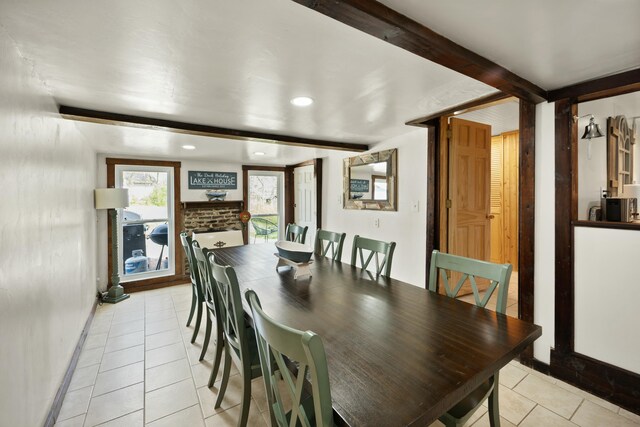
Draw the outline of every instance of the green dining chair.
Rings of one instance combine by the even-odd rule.
[[[375,257],[375,271],[377,275],[381,275],[389,277],[391,271],[393,256],[396,244],[395,242],[385,242],[361,237],[356,234],[353,241],[351,259],[351,265],[356,266],[358,256],[360,260],[361,269],[366,270],[371,260]],[[369,251],[368,257],[365,261],[364,251]],[[379,254],[384,255],[381,262],[379,258]]]
[[[308,230],[308,226],[304,226],[304,227],[291,223],[286,226],[285,236],[285,240],[304,244],[306,239],[306,235]]]
[[[216,336],[214,340],[215,350],[214,364],[212,369],[211,376],[216,379],[221,359],[224,340],[223,339],[222,325],[220,320],[217,294],[214,287],[209,259],[213,260],[214,254],[209,250],[200,248],[198,242],[194,241],[192,245],[196,262],[204,292],[204,303],[206,310],[206,331],[202,349],[199,360],[202,361],[208,349],[213,321],[215,321],[216,327]]]
[[[343,244],[347,233],[340,233],[317,229],[315,239],[315,253],[321,256],[326,256],[330,248],[331,250],[331,259],[334,260],[341,261]]]
[[[219,304],[218,304],[224,338],[224,362],[223,375],[214,408],[220,408],[229,380],[231,361],[236,365],[242,377],[242,396],[238,426],[245,427],[247,423],[251,399],[251,380],[262,375],[255,335],[252,328],[248,327],[245,320],[238,281],[235,271],[231,266],[220,265],[210,258],[210,263]],[[211,375],[208,387],[212,387],[216,377]]]
[[[185,231],[180,234],[180,239],[188,262],[192,287],[192,301],[189,315],[186,326],[188,327],[192,320],[194,313],[197,309],[196,321],[191,343],[195,342],[201,322],[202,312],[202,304],[204,301],[204,294],[199,273],[194,256],[192,246],[192,240]]]
[[[441,283],[447,296],[455,298],[466,281],[470,283],[476,305],[484,308],[493,294],[497,290],[497,299],[496,312],[505,314],[507,301],[508,289],[512,268],[511,264],[498,264],[447,254],[434,250],[432,254],[429,277],[429,291],[438,292],[438,272],[440,273]],[[490,378],[474,390],[439,419],[446,427],[461,426],[468,420],[484,401],[488,399],[490,426],[500,426],[499,405],[499,372],[495,372]],[[486,279],[490,282],[485,294],[481,297],[476,278]],[[457,284],[453,288],[449,283],[447,272],[456,272],[462,274]]]
[[[250,289],[245,292],[245,297],[251,308],[267,397],[272,424],[280,427],[293,426],[333,426],[333,414],[326,354],[320,336],[310,331],[303,332],[278,323],[263,312],[258,295]],[[281,377],[284,381],[284,390],[289,399],[283,399],[283,394],[278,384]],[[284,400],[290,400],[292,408],[286,413],[283,403]],[[285,358],[297,367],[295,375],[288,366]],[[311,390],[310,395],[305,386],[305,378],[308,378]]]

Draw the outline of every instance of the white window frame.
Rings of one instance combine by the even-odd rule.
[[[285,227],[286,227],[284,216],[285,216],[284,205],[284,172],[280,171],[248,170],[248,174],[247,178],[249,182],[247,182],[247,199],[249,206],[246,208],[251,212],[250,182],[251,176],[276,176],[278,179],[277,191],[278,207],[278,240],[284,240]]]
[[[168,227],[168,245],[167,249],[169,256],[169,262],[168,269],[155,270],[127,275],[124,275],[123,248],[123,225],[130,223],[140,223],[140,221],[123,221],[123,211],[126,209],[118,209],[117,231],[118,247],[118,272],[121,283],[132,282],[142,280],[175,275],[175,247],[176,243],[174,238],[175,234],[175,220],[174,199],[175,195],[174,182],[174,168],[163,166],[143,166],[137,165],[115,164],[115,186],[122,189],[123,172],[164,172],[168,173],[167,182],[167,218],[145,219],[144,222],[156,222],[167,221]]]

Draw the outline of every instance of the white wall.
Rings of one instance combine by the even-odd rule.
[[[554,174],[555,166],[555,128],[554,123],[555,103],[541,103],[536,106],[535,147],[535,224],[534,275],[534,322],[542,327],[542,335],[534,344],[534,357],[543,362],[550,363],[550,349],[554,343],[554,309],[555,287],[555,178]]]
[[[640,272],[637,266],[640,243],[640,231],[630,230],[616,230],[576,227],[575,236],[575,348],[577,352],[628,370],[640,374],[640,335],[637,330],[640,323],[640,312],[637,305],[640,300]]]
[[[591,357],[636,372],[640,373],[640,341],[635,333],[635,325],[640,324],[640,313],[636,307],[640,293],[637,263],[637,252],[640,247],[640,231],[634,231],[577,227],[575,231],[575,351]],[[542,362],[550,363],[550,349],[554,346],[555,274],[555,154],[554,104],[543,103],[536,106],[536,144],[535,273],[535,288],[534,315],[535,323],[543,327],[543,335],[534,343],[534,356]],[[594,108],[586,108],[581,104],[581,113],[589,112],[600,113]],[[582,163],[586,158],[586,151],[581,149],[580,154]],[[594,140],[592,149],[596,148],[596,144],[605,140]],[[609,109],[605,114],[616,114],[615,110]],[[599,155],[593,150],[592,161]],[[587,169],[580,164],[582,171]]]
[[[23,59],[12,41],[0,25],[0,178],[3,199],[0,205],[0,345],[0,424],[8,426],[37,426],[43,424],[63,377],[90,311],[96,294],[95,282],[96,214],[93,204],[96,170],[96,155],[72,123],[59,118],[55,103],[29,62]]]
[[[343,185],[343,159],[350,155],[338,152],[323,160],[323,197],[322,228],[332,231],[347,233],[343,251],[342,262],[349,262],[350,258],[353,236],[357,234],[366,237],[386,241],[393,241],[397,242],[391,274],[392,277],[421,287],[425,287],[426,231],[426,219],[427,135],[426,130],[420,129],[380,143],[370,150],[374,152],[394,148],[398,148],[398,212],[364,211],[343,209],[342,205]],[[411,203],[418,201],[419,211],[414,213],[411,209]],[[380,227],[375,228],[374,219],[379,219]]]
[[[587,219],[589,206],[600,205],[600,189],[607,187],[606,169],[607,165],[606,142],[606,125],[607,117],[614,117],[620,115],[626,116],[629,126],[633,127],[632,117],[640,115],[640,92],[627,94],[578,104],[578,115],[593,114],[595,121],[599,126],[605,137],[593,139],[591,141],[591,159],[588,155],[588,140],[578,139],[578,194],[579,196],[578,213],[578,219]],[[635,152],[635,161],[634,180],[640,183],[640,148],[636,143]],[[589,116],[578,120],[578,138],[584,133],[585,126],[589,123]],[[640,127],[640,118],[637,123]]]

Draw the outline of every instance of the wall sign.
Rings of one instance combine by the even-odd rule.
[[[350,191],[353,192],[369,192],[369,180],[363,179],[351,179],[350,182]]]
[[[219,172],[197,171],[188,171],[188,189],[237,189],[237,172]]]

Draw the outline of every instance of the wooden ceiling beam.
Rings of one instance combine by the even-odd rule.
[[[85,109],[69,106],[59,105],[59,113],[66,119],[119,126],[138,128],[142,129],[159,130],[176,133],[200,136],[278,144],[285,145],[357,152],[367,151],[370,147],[366,143],[352,143],[314,139],[243,130],[233,129],[161,119],[108,112]]]
[[[557,101],[563,99],[573,99],[578,102],[584,102],[607,97],[615,96],[640,90],[640,68],[580,83],[549,91],[549,101]]]
[[[403,49],[491,86],[507,94],[536,103],[546,100],[547,94],[545,90],[491,61],[459,45],[419,23],[374,0],[293,0],[293,1]]]

